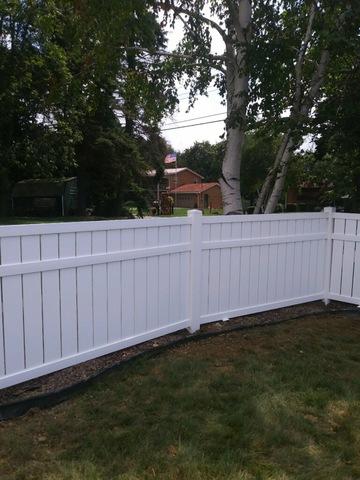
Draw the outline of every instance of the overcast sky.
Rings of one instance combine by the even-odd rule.
[[[187,113],[188,103],[188,95],[183,85],[179,85],[179,97],[180,101],[178,111],[171,117],[164,119],[163,128],[183,127],[190,124],[217,121],[225,118],[225,113],[226,107],[221,104],[221,98],[218,94],[215,86],[210,86],[208,90],[208,96],[200,96],[194,106]],[[191,146],[197,141],[208,141],[212,143],[216,143],[220,141],[220,137],[224,132],[224,122],[215,123],[192,127],[164,131],[163,135],[176,151],[182,151]],[[168,38],[169,39],[168,50],[170,51],[174,50],[182,35],[182,25],[177,23],[174,30],[169,31]],[[223,42],[220,36],[215,31],[213,40],[212,49],[213,53],[223,54]],[[215,114],[220,114],[216,116],[202,119],[197,118]],[[176,121],[181,123],[172,124]]]
[[[221,98],[218,94],[216,89],[213,85],[208,88],[208,97],[204,96],[199,97],[194,106],[188,113],[187,110],[188,106],[187,95],[183,85],[179,85],[179,96],[180,102],[179,107],[172,117],[164,119],[162,127],[167,128],[181,127],[197,123],[202,123],[225,119],[225,114],[226,106],[221,104]],[[187,128],[179,128],[171,130],[163,131],[163,136],[172,146],[175,151],[182,151],[191,146],[197,141],[208,141],[215,144],[221,140],[220,136],[224,133],[224,122],[217,122],[204,125],[194,126]],[[182,36],[182,24],[176,22],[175,29],[168,32],[168,50],[171,51],[175,49]],[[218,32],[213,30],[212,53],[220,55],[224,53],[224,46],[223,41]],[[308,135],[304,140],[301,148],[307,150],[314,150],[314,145],[312,136]],[[208,118],[200,119],[197,117],[203,117],[208,115],[218,115]]]

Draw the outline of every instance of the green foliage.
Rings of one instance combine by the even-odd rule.
[[[156,49],[164,46],[164,36],[154,14],[144,0],[129,0],[122,2],[115,0],[78,0],[72,3],[65,0],[40,0],[28,2],[17,0],[10,2],[0,0],[0,147],[1,181],[10,190],[12,184],[22,178],[60,176],[87,172],[86,179],[80,179],[80,183],[96,184],[96,191],[88,199],[82,198],[82,208],[95,201],[101,210],[116,197],[120,203],[132,197],[143,198],[140,186],[145,157],[140,158],[144,143],[150,143],[157,134],[156,126],[166,111],[172,111],[175,101],[171,74],[166,73],[159,62],[150,61],[138,48]],[[91,154],[88,159],[79,153],[87,149]],[[89,182],[89,172],[96,176]],[[106,121],[99,113],[109,115]],[[8,191],[3,202],[10,197]]]
[[[291,171],[290,184],[299,185],[304,182],[319,185],[321,189],[321,200],[323,204],[332,204],[349,211],[360,212],[360,129],[358,120],[360,116],[360,95],[358,86],[360,81],[360,65],[357,51],[356,42],[352,46],[347,43],[343,56],[336,61],[332,66],[329,79],[325,86],[325,94],[320,104],[315,117],[310,124],[314,134],[315,152],[296,155]]]
[[[204,182],[212,182],[217,181],[221,173],[222,151],[222,145],[220,144],[213,145],[208,142],[196,142],[193,146],[187,149],[178,156],[178,167],[187,167],[198,173],[204,177]]]

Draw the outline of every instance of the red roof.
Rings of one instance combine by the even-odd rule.
[[[170,193],[184,193],[182,194],[190,193],[199,194],[216,186],[219,186],[219,184],[215,182],[211,182],[213,183],[195,183],[182,185],[170,191]]]

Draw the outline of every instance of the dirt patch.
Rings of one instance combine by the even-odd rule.
[[[113,367],[121,364],[146,352],[150,352],[167,346],[179,341],[203,336],[205,334],[225,333],[237,328],[259,326],[274,324],[290,319],[308,315],[315,315],[332,311],[340,311],[351,308],[356,309],[355,307],[340,302],[332,302],[330,307],[325,307],[322,302],[313,302],[307,304],[270,311],[262,313],[238,317],[225,322],[216,322],[202,326],[200,331],[192,335],[184,330],[171,334],[107,355],[53,373],[9,388],[0,390],[0,406],[58,392],[91,379]],[[207,340],[200,342],[197,347],[200,355],[212,356],[214,358],[220,357],[218,368],[225,370],[230,367],[220,362],[225,349],[230,356],[238,355],[240,349],[255,351],[259,348],[263,351],[269,348],[267,342],[263,342],[246,332],[242,334],[241,343],[237,334],[232,342],[233,334],[229,333],[225,337],[221,336],[215,344],[217,348],[213,348],[214,342]],[[190,344],[184,344],[176,349],[184,355],[190,348]],[[285,336],[283,340],[286,344],[287,340]]]

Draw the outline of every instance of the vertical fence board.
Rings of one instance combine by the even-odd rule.
[[[269,251],[269,245],[260,245],[259,260],[259,272],[258,295],[258,302],[261,304],[265,304],[267,299],[268,275]],[[264,221],[266,222],[261,222],[260,233],[261,237],[270,237],[270,222]]]
[[[250,268],[250,255],[251,247],[241,247],[240,275],[240,293],[239,308],[244,307],[249,305],[249,290]],[[242,238],[246,239],[251,237],[251,223],[249,222],[243,224],[242,229]]]
[[[147,259],[147,327],[149,330],[153,330],[158,327],[159,307],[159,298],[158,294],[159,288],[159,257],[155,256]],[[147,233],[148,247],[154,247],[158,245],[158,227],[148,229]]]
[[[92,266],[83,266],[77,268],[77,301],[78,323],[78,335],[79,351],[84,351],[93,347],[93,337],[94,333],[93,324],[93,308],[92,285]],[[76,256],[90,255],[92,252],[92,239],[91,232],[80,232],[76,234]]]
[[[301,286],[301,296],[306,296],[309,292],[309,281],[310,261],[311,241],[305,241],[301,244],[303,245],[302,254],[302,263]],[[304,220],[304,228],[303,233],[307,234],[311,233],[312,229],[311,220]]]
[[[135,290],[134,292],[135,300],[135,308],[134,317],[135,321],[134,330],[135,334],[139,334],[146,331],[147,319],[147,287],[146,283],[147,277],[147,263],[146,258],[135,259],[134,270],[135,279],[134,277]],[[147,232],[145,228],[135,229],[135,248],[146,248],[147,244]]]
[[[293,283],[294,289],[294,297],[301,295],[302,283],[302,278],[303,266],[302,261],[303,245],[303,241],[295,243],[295,248],[294,257],[295,255],[294,264],[294,279]],[[296,220],[295,227],[295,232],[300,236],[304,231],[304,220]]]
[[[332,262],[331,271],[330,292],[332,293],[339,294],[341,293],[341,283],[342,273],[343,257],[344,241],[340,240],[333,240]],[[345,229],[345,219],[335,219],[334,224],[334,233],[344,233]]]
[[[277,277],[278,252],[278,245],[274,244],[269,246],[269,268],[268,275],[267,302],[274,302],[276,299]],[[270,232],[271,236],[275,236],[279,234],[279,221],[275,221],[271,223],[270,228]]]
[[[181,320],[180,307],[180,253],[175,253],[170,256],[170,320],[173,323],[177,322]],[[181,231],[179,226],[171,227],[170,236],[170,240],[171,244],[176,244],[181,242]]]
[[[355,246],[354,259],[354,269],[353,282],[352,295],[356,298],[360,298],[360,242],[356,242]],[[356,234],[360,241],[360,222],[358,219],[356,222]]]
[[[210,250],[202,250],[202,269],[201,292],[201,314],[204,315],[208,313],[209,309],[209,274],[210,254]],[[204,225],[202,239],[204,241],[210,241],[210,225]]]
[[[107,264],[93,265],[93,307],[94,329],[94,346],[98,346],[106,344],[108,339],[108,313],[107,309],[108,301],[108,291],[107,282],[108,278],[107,273]],[[97,231],[92,233],[92,253],[97,254],[106,253],[107,244],[106,231]]]
[[[220,260],[219,283],[219,312],[225,311],[229,309],[230,282],[230,257],[231,253],[230,248],[225,248],[220,250]],[[221,233],[221,240],[231,240],[231,222],[226,224],[222,224]]]
[[[68,268],[60,270],[60,294],[61,316],[62,356],[68,356],[76,353],[78,349],[77,322],[76,273],[76,268]],[[74,257],[76,250],[74,233],[63,233],[59,235],[59,258]]]
[[[2,299],[2,278],[0,278],[0,376],[6,375],[5,374],[5,360],[4,341],[3,318]],[[1,244],[1,239],[0,242]]]
[[[5,355],[6,373],[9,374],[20,371],[25,368],[24,357],[24,339],[23,316],[23,306],[22,279],[20,275],[3,277],[2,285],[3,297],[3,323],[5,342]],[[8,237],[1,239],[1,258],[2,264],[21,263],[21,248],[20,237]]]
[[[121,287],[122,283],[121,278],[121,263],[117,261],[118,262],[112,262],[108,264],[108,277],[107,281],[108,289],[108,340],[110,343],[118,340],[121,338]],[[121,251],[121,237],[120,230],[114,230],[112,231],[108,231],[107,240],[107,252],[117,252]]]
[[[295,244],[292,242],[286,244],[286,258],[285,265],[286,263],[285,271],[285,275],[286,279],[285,286],[284,298],[288,299],[294,297],[294,273],[295,251]],[[287,235],[294,235],[296,232],[296,227],[295,220],[289,220],[287,226]]]
[[[39,365],[43,363],[43,331],[42,308],[42,296],[41,273],[30,273],[23,275],[23,298],[24,322],[25,366],[29,368]],[[40,235],[23,236],[21,240],[22,262],[28,262],[40,260]]]
[[[170,284],[169,286],[170,272],[170,255],[161,255],[159,258],[159,320],[159,326],[163,326],[169,323],[169,319],[170,315],[169,308]],[[169,245],[170,241],[170,231],[169,227],[161,227],[159,230],[159,245]]]
[[[287,245],[284,243],[278,245],[277,252],[277,266],[276,270],[277,274],[276,291],[275,298],[278,300],[282,300],[285,296],[286,280],[286,251]],[[278,232],[280,236],[286,236],[288,227],[288,221],[279,221],[279,228]]]
[[[190,305],[188,300],[190,297],[190,288],[191,283],[190,272],[190,252],[180,253],[180,289],[179,296],[181,300],[180,303],[180,314],[181,320],[189,320],[190,316]],[[191,234],[190,225],[185,225],[181,227],[181,242],[190,244],[191,239],[190,234]]]
[[[350,241],[344,241],[343,262],[343,270],[341,282],[341,295],[351,296],[352,294],[353,275],[354,269],[355,243],[356,242]],[[345,234],[356,235],[356,220],[346,220],[345,229]]]
[[[61,329],[60,306],[60,274],[57,269],[52,271],[47,271],[42,273],[43,316],[44,340],[44,363],[54,361],[61,357]],[[57,234],[41,235],[41,256],[42,260],[56,259],[59,255],[59,240]]]
[[[259,277],[260,257],[260,246],[252,246],[250,250],[250,267],[249,290],[249,305],[256,305],[258,300]],[[251,231],[251,237],[256,238],[260,237],[261,227],[260,222],[252,222]]]
[[[134,335],[134,330],[135,300],[134,291],[135,287],[134,278],[134,260],[126,260],[121,262],[122,293],[121,303],[122,305],[122,337],[126,338]],[[128,250],[134,248],[134,229],[127,229],[122,232],[121,238],[122,244],[122,250]]]

